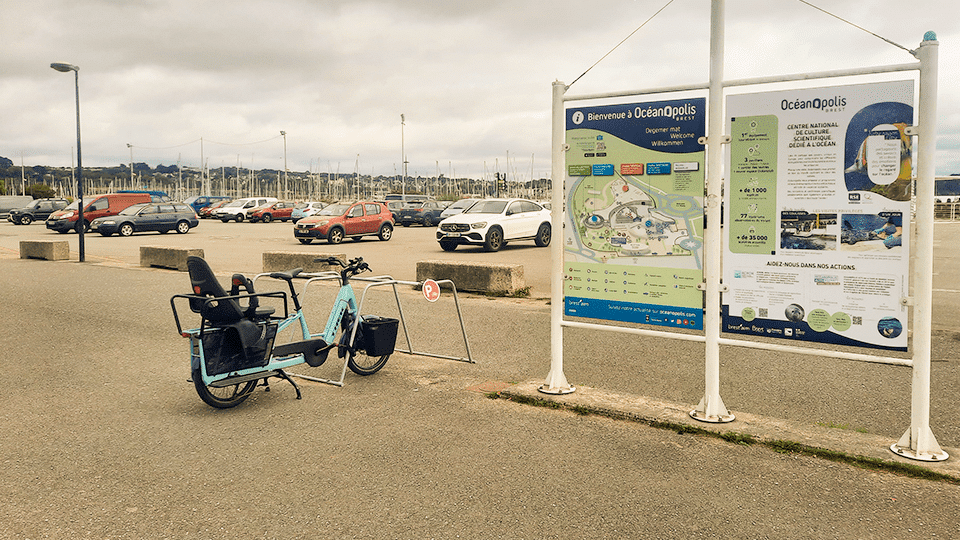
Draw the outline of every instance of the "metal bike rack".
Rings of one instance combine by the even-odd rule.
[[[399,319],[407,345],[407,349],[396,348],[395,352],[445,359],[468,363],[477,363],[472,358],[456,287],[452,280],[436,280],[437,285],[449,284],[452,288],[454,300],[466,352],[466,357],[453,356],[414,350],[397,289],[397,285],[407,285],[413,287],[422,287],[424,282],[406,281],[394,279],[390,276],[382,276],[362,277],[354,276],[350,280],[368,282],[363,290],[357,305],[357,314],[362,313],[362,309],[368,290],[375,287],[391,286],[393,291],[399,315]],[[297,276],[306,278],[301,295],[301,305],[305,305],[304,300],[306,296],[308,286],[314,282],[341,279],[340,273],[333,271],[311,273],[302,273]],[[339,380],[326,379],[294,373],[288,375],[303,379],[342,387],[347,368],[348,358],[345,356]],[[359,324],[359,316],[351,329],[350,344],[353,344]],[[267,272],[254,277],[254,282],[260,277],[269,275]]]

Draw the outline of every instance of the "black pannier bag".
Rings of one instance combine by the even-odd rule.
[[[365,349],[367,355],[374,357],[389,355],[394,352],[398,332],[399,320],[395,318],[380,317],[369,315],[363,315],[355,342],[358,348]]]
[[[267,365],[272,351],[277,331],[277,322],[255,322],[245,319],[232,324],[217,328],[204,329],[202,340],[207,375],[218,375],[255,367],[263,367]]]

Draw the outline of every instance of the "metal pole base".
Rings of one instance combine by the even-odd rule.
[[[689,414],[691,418],[702,422],[717,423],[724,423],[733,422],[735,419],[735,415],[731,414],[727,414],[711,416],[706,416],[702,411],[696,410],[692,410]]]
[[[545,384],[539,387],[538,390],[542,393],[554,395],[560,395],[569,394],[575,392],[576,388],[571,385],[564,387],[549,387]]]
[[[890,446],[890,450],[899,456],[913,460],[929,462],[936,462],[948,460],[949,455],[944,450],[937,453],[919,453],[910,448],[901,447],[898,443],[895,443]]]

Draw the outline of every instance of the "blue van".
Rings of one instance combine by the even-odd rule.
[[[228,200],[232,200],[232,197],[222,196],[192,196],[182,202],[193,208],[198,214],[201,209],[221,201]]]

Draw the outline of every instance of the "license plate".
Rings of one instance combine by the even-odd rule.
[[[460,237],[461,235],[461,233],[457,232],[447,232],[446,231],[445,236],[450,237]]]

